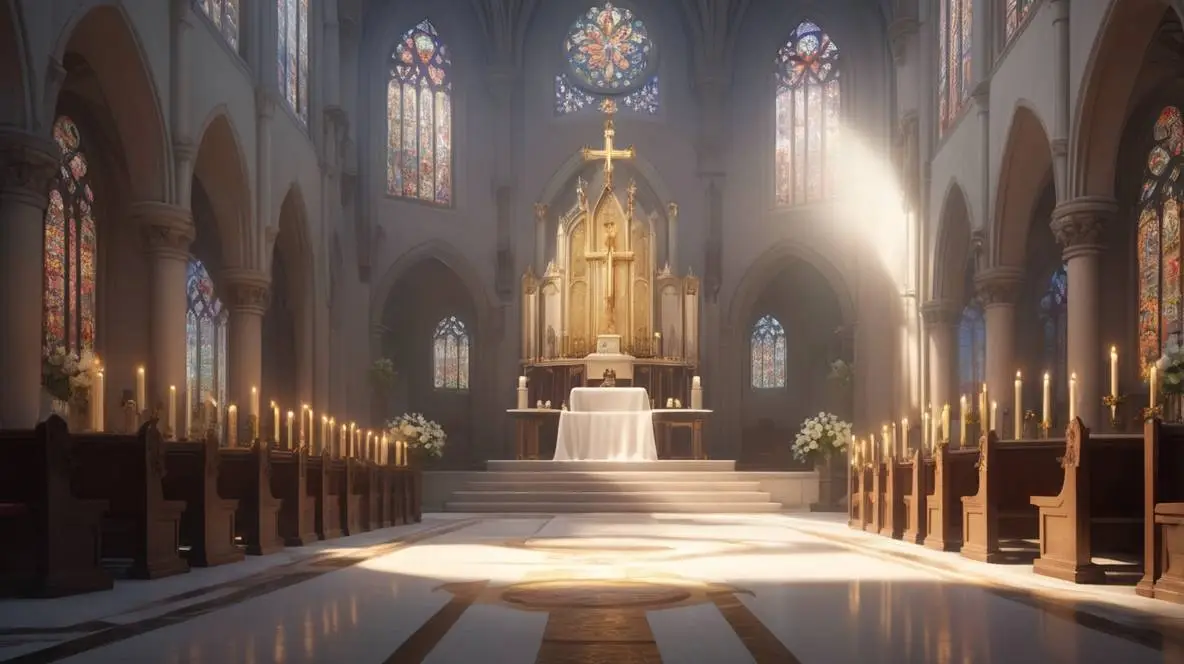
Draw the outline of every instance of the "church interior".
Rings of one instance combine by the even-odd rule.
[[[1180,222],[1184,191],[1184,2],[1161,0],[0,0],[0,662],[27,662],[724,663],[1184,662],[1184,366]]]

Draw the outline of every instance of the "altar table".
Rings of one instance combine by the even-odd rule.
[[[656,461],[657,457],[652,416],[648,394],[643,388],[573,388],[571,395],[570,410],[561,412],[554,461],[600,460],[617,461]]]
[[[691,459],[708,459],[702,440],[702,426],[713,411],[705,409],[659,409],[651,412],[657,434],[661,441],[662,452],[659,457],[668,459],[675,458],[672,453],[673,429],[684,428],[690,430],[690,447]]]

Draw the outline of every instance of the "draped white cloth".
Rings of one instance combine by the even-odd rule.
[[[561,412],[555,457],[555,461],[656,461],[657,457],[648,393],[643,388],[574,388],[571,395],[571,410]]]

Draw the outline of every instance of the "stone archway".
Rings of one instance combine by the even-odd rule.
[[[264,400],[276,399],[284,409],[299,412],[301,405],[311,403],[313,394],[312,259],[311,248],[307,240],[307,212],[301,191],[295,184],[289,190],[280,206],[278,229],[271,252],[270,267],[271,288],[269,306],[263,318],[263,366],[262,381]],[[355,418],[359,413],[345,413]]]
[[[212,213],[212,225],[197,228],[199,242],[203,233],[215,234],[218,240],[209,248],[218,250],[220,265],[230,269],[249,267],[252,220],[251,193],[245,158],[237,132],[225,110],[220,108],[206,122],[196,154],[193,178],[203,191]],[[196,198],[196,186],[190,196]]]
[[[1003,265],[1017,267],[1023,264],[1027,254],[1028,240],[1036,206],[1044,191],[1052,181],[1052,155],[1048,136],[1041,121],[1030,107],[1019,105],[1013,115],[998,178],[994,225],[989,233],[991,265]],[[1051,235],[1051,231],[1043,227],[1042,232]]]

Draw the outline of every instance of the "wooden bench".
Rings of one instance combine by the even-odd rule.
[[[1093,558],[1100,553],[1122,554],[1138,553],[1142,547],[1143,509],[1143,440],[1141,436],[1108,435],[1092,436],[1080,419],[1074,419],[1067,429],[1063,455],[1060,460],[1063,476],[1061,490],[1054,496],[1031,496],[1031,502],[1039,511],[1039,556],[1034,562],[1034,571],[1039,574],[1077,583],[1102,583],[1106,581],[1105,568],[1093,563]]]
[[[377,475],[379,483],[379,490],[377,494],[377,500],[380,512],[379,527],[386,528],[394,525],[393,502],[394,480],[393,466],[385,464],[377,465]]]
[[[1031,496],[1052,494],[1058,490],[1063,480],[1063,471],[1058,460],[1064,449],[1064,443],[1059,441],[1018,441],[1000,442],[992,430],[980,437],[977,463],[977,485],[975,493],[962,498],[963,545],[960,552],[965,558],[992,563],[1005,562],[1014,558],[1001,549],[1001,541],[1035,539],[1039,537],[1039,510],[1031,504]]]
[[[179,542],[183,550],[187,548],[186,558],[190,565],[202,567],[216,566],[243,560],[244,554],[235,544],[235,516],[238,505],[238,500],[222,498],[218,491],[221,454],[216,436],[211,432],[203,442],[174,442],[165,444],[165,463],[166,473],[163,480],[163,490],[165,499],[184,502],[185,508],[180,521]]]
[[[317,513],[316,497],[309,492],[309,458],[305,446],[295,450],[270,450],[271,468],[271,493],[281,502],[278,517],[279,534],[285,546],[301,546],[317,541],[316,517]]]
[[[916,544],[923,544],[926,536],[926,509],[927,495],[932,489],[935,465],[933,459],[925,457],[921,450],[914,450],[912,461],[909,466],[910,480],[902,496],[902,500],[905,517],[905,525],[902,540]]]
[[[236,512],[236,535],[242,542],[248,555],[266,555],[282,550],[284,545],[279,533],[278,516],[282,501],[274,497],[271,487],[271,451],[266,445],[257,442],[250,448],[231,448],[222,450],[218,489],[221,495],[238,500],[238,508]]]
[[[79,500],[72,494],[70,476],[74,459],[71,439],[65,422],[57,416],[52,416],[32,431],[0,431],[0,543],[0,593],[40,597],[57,597],[113,588],[113,578],[100,565],[102,515],[109,508],[106,500]]]
[[[163,481],[166,471],[164,444],[154,419],[145,423],[135,435],[113,434],[74,434],[72,447],[74,462],[71,483],[73,494],[82,499],[107,500],[109,505],[103,519],[101,556],[107,568],[132,578],[153,579],[188,572],[189,566],[179,553],[180,522],[186,506],[183,501],[164,499]]]
[[[362,533],[360,518],[360,497],[355,486],[356,474],[354,470],[354,460],[347,458],[333,459],[329,471],[336,476],[340,502],[340,521],[342,534],[346,536]]]
[[[869,515],[864,528],[865,532],[879,533],[883,523],[884,513],[885,466],[881,453],[876,445],[872,445],[871,461],[868,473],[870,482],[865,497]]]
[[[318,538],[322,540],[334,539],[342,536],[340,494],[337,477],[332,471],[332,460],[327,450],[323,450],[321,455],[309,458],[306,467],[306,489],[315,507],[315,516],[314,527]]]
[[[853,452],[852,462],[849,466],[848,472],[850,497],[848,501],[848,509],[849,515],[848,526],[857,530],[864,530],[867,520],[866,494],[870,470],[868,466],[864,463],[860,455]]]
[[[894,539],[902,539],[906,523],[905,503],[904,498],[911,490],[913,475],[912,471],[913,463],[912,459],[901,461],[892,456],[888,456],[884,464],[884,483],[882,520],[880,534]]]
[[[1136,586],[1136,592],[1141,596],[1157,598],[1176,603],[1184,603],[1184,480],[1184,425],[1163,423],[1159,418],[1145,422],[1144,435],[1144,565],[1143,576]]]
[[[924,545],[929,548],[942,551],[957,551],[962,547],[963,530],[961,498],[974,493],[976,485],[975,464],[978,457],[978,449],[949,450],[948,444],[938,444],[933,457],[934,466],[932,482],[928,485],[925,500],[925,534]]]
[[[422,520],[422,475],[420,470],[404,466],[394,468],[394,480],[396,489],[393,493],[394,501],[393,507],[398,525],[417,523]]]

